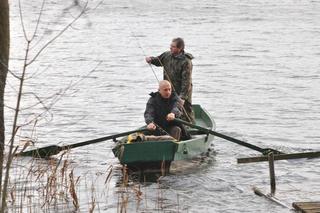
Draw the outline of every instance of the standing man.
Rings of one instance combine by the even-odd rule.
[[[172,90],[177,93],[181,100],[183,107],[183,118],[190,122],[194,122],[194,114],[192,110],[192,67],[193,69],[192,61],[193,57],[190,53],[185,53],[184,48],[185,46],[183,38],[174,38],[171,43],[170,47],[170,51],[164,52],[160,56],[156,57],[146,57],[146,62],[153,65],[158,66],[162,66],[163,68],[164,79],[169,81],[172,85]]]
[[[154,131],[154,135],[162,135],[167,133],[173,137],[177,140],[184,139],[189,139],[190,135],[186,131],[183,125],[173,122],[174,118],[181,116],[182,112],[180,111],[179,104],[180,99],[174,92],[173,94],[170,82],[166,80],[159,81],[159,87],[158,92],[152,93],[149,95],[151,96],[147,103],[146,108],[144,115],[145,121],[149,130]]]

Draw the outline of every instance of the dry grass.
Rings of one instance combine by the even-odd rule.
[[[10,181],[10,189],[8,199],[8,204],[9,212],[28,212],[32,213],[43,212],[103,212],[110,205],[115,211],[123,213],[135,211],[136,212],[179,212],[179,197],[177,196],[178,201],[168,200],[165,189],[163,189],[161,171],[155,183],[150,183],[145,176],[138,181],[130,174],[125,166],[121,167],[107,166],[104,172],[95,172],[94,177],[87,174],[76,175],[79,171],[76,164],[70,160],[68,154],[62,154],[59,159],[53,158],[48,160],[30,159],[29,163],[22,158],[15,163]],[[119,177],[120,179],[115,188],[114,183]],[[110,198],[109,191],[113,194]]]

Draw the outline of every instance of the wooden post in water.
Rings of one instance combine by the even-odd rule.
[[[269,165],[270,182],[271,190],[271,195],[273,196],[275,194],[276,188],[275,174],[274,165],[274,155],[271,151],[268,155]]]

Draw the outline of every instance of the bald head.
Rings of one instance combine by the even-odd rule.
[[[159,92],[162,98],[170,98],[172,91],[171,84],[170,82],[166,80],[163,80],[159,82]]]
[[[159,82],[159,90],[162,86],[163,87],[169,86],[171,89],[171,85],[170,82],[166,80],[163,80]]]

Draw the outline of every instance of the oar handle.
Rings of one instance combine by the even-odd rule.
[[[224,139],[238,144],[246,147],[257,151],[260,152],[265,155],[269,153],[270,152],[272,152],[276,154],[280,154],[282,152],[268,148],[264,149],[254,145],[240,140],[223,134],[217,132],[210,129],[205,128],[191,123],[185,121],[177,118],[175,118],[174,121],[175,121],[199,130],[204,132],[208,134],[211,134]]]

